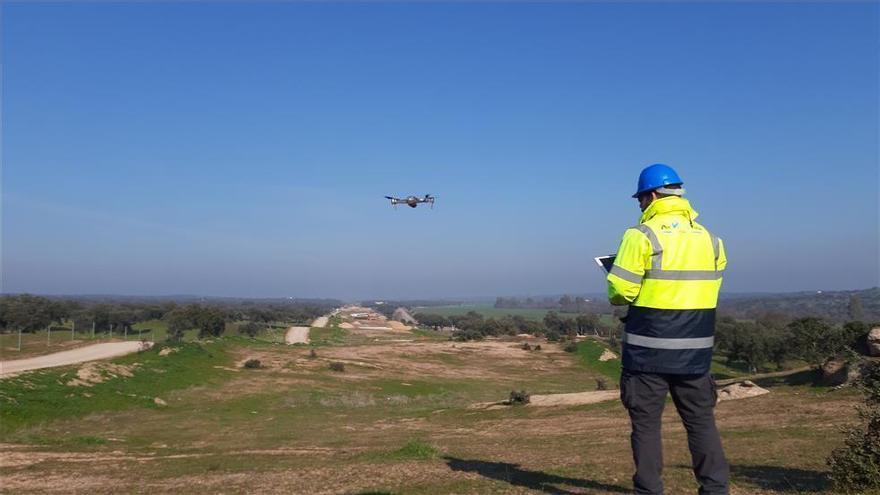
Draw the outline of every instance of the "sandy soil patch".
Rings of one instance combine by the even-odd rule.
[[[608,390],[604,391],[591,391],[574,393],[539,395],[530,395],[530,401],[526,406],[535,407],[571,406],[589,404],[614,400],[619,400],[620,391],[616,390]],[[492,410],[512,407],[509,401],[496,402],[478,403],[469,407],[472,409],[479,409]]]
[[[407,331],[411,330],[411,327],[404,324],[400,322],[392,320],[391,320],[387,322],[387,324],[391,329],[391,330],[398,331]]]
[[[735,383],[718,390],[717,402],[742,399],[759,396],[770,393],[770,391],[759,386],[758,386],[749,380],[744,381],[739,383]]]
[[[352,329],[357,328],[356,326],[351,323],[347,322],[344,322],[340,324],[339,327],[345,329]]]
[[[366,330],[391,331],[390,327],[384,326],[377,326],[373,325],[367,326],[368,325],[358,326],[359,329]]]
[[[313,321],[311,325],[313,327],[319,328],[323,328],[327,325],[329,318],[326,316],[322,316]]]
[[[290,327],[287,331],[285,337],[286,344],[309,343],[309,327]]]
[[[618,359],[618,355],[608,349],[605,349],[602,354],[599,358],[599,361],[603,362],[615,359]]]
[[[133,377],[133,371],[138,365],[134,364],[129,366],[110,363],[89,362],[77,370],[77,376],[65,384],[68,386],[83,386],[90,387],[105,380],[120,377]]]
[[[6,377],[19,373],[32,370],[76,364],[84,362],[108,359],[125,355],[152,348],[153,342],[127,341],[124,342],[101,343],[33,358],[0,362],[0,377]]]

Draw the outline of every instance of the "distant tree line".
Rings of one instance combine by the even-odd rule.
[[[766,313],[753,320],[738,320],[728,316],[720,317],[716,327],[716,350],[732,365],[741,363],[752,372],[767,370],[772,366],[782,370],[788,360],[799,359],[818,369],[831,360],[845,358],[851,352],[867,354],[867,334],[873,326],[863,321],[851,321],[841,324],[832,323],[816,317],[807,317],[791,319],[777,313]],[[465,314],[449,316],[419,312],[419,320],[422,325],[436,328],[455,327],[453,337],[457,340],[477,340],[492,336],[524,334],[543,336],[552,341],[561,341],[580,335],[593,335],[608,339],[612,345],[617,345],[622,325],[618,321],[622,311],[615,312],[613,323],[606,323],[595,314],[590,313],[569,317],[549,310],[541,321],[531,320],[519,315],[512,315],[499,318],[485,317],[473,310]]]
[[[104,301],[50,298],[26,294],[0,296],[0,331],[35,332],[56,324],[60,325],[72,322],[78,330],[93,330],[98,333],[132,331],[132,326],[140,322],[160,319],[167,323],[171,340],[182,338],[183,332],[197,328],[201,337],[223,335],[227,323],[238,321],[243,332],[253,336],[266,327],[269,322],[279,321],[305,325],[335,307],[334,300],[323,303],[304,303],[275,301],[267,303],[256,301],[239,301],[179,304],[173,301],[152,302]]]
[[[850,321],[880,321],[880,287],[857,291],[815,292],[787,294],[765,294],[750,296],[722,296],[719,305],[719,312],[740,319],[753,319],[767,313],[775,313],[791,319],[807,317],[814,317],[840,324]]]
[[[738,362],[745,364],[751,372],[760,371],[772,365],[781,370],[788,359],[801,359],[815,368],[819,368],[831,360],[845,357],[848,352],[867,353],[867,334],[873,326],[861,321],[851,321],[841,324],[834,324],[817,317],[805,317],[788,320],[778,314],[766,314],[754,320],[739,320],[726,316],[719,319],[716,329],[716,349],[725,356],[729,365]]]
[[[458,340],[478,340],[490,336],[526,334],[545,337],[552,341],[557,341],[577,335],[595,335],[605,337],[614,337],[618,330],[616,325],[604,325],[596,314],[582,314],[575,317],[564,317],[553,311],[548,311],[542,321],[529,319],[519,315],[513,315],[500,318],[486,317],[474,311],[470,311],[463,315],[446,316],[419,312],[419,322],[424,326],[437,328],[444,327],[455,327],[453,337]]]
[[[494,306],[495,308],[514,309],[543,309],[556,310],[566,313],[596,313],[609,312],[611,307],[606,300],[595,300],[577,296],[564,295],[559,298],[544,297],[540,298],[535,298],[497,297]]]

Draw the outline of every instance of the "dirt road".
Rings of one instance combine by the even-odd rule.
[[[329,319],[327,316],[323,316],[318,318],[313,322],[311,326],[313,327],[320,328],[324,328],[327,324]]]
[[[309,331],[310,327],[298,327],[294,326],[289,328],[288,329],[285,336],[285,340],[287,344],[308,343],[309,339]]]
[[[5,377],[25,371],[76,364],[83,362],[113,358],[136,352],[152,347],[152,342],[127,341],[121,342],[101,343],[32,358],[0,362],[0,377]]]

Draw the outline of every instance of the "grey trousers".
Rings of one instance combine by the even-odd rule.
[[[687,431],[688,445],[691,454],[693,471],[698,482],[700,495],[728,495],[729,467],[724,454],[714,417],[714,411],[717,395],[714,379],[708,374],[692,375],[660,374],[623,370],[620,383],[621,399],[630,416],[632,426],[631,443],[636,471],[633,477],[635,493],[642,494],[658,495],[663,493],[662,468],[661,418],[668,392],[672,394],[673,401]]]

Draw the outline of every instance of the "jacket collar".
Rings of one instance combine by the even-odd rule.
[[[658,215],[667,214],[683,216],[687,218],[692,223],[699,213],[695,211],[688,200],[677,196],[669,196],[653,201],[642,214],[640,219],[640,223],[644,223]]]

